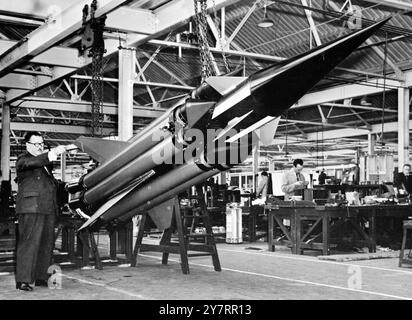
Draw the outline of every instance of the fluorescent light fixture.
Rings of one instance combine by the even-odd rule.
[[[268,28],[273,26],[274,24],[274,23],[269,17],[268,19],[266,5],[265,3],[264,8],[264,16],[262,20],[257,24],[258,27],[263,28]]]

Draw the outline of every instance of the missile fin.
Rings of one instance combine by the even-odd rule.
[[[222,76],[214,76],[207,79],[206,78],[206,82],[222,95],[226,94],[232,90],[239,84],[247,79],[247,77]]]
[[[238,68],[223,75],[221,76],[223,76],[230,77],[228,76],[237,77],[241,77],[239,76],[244,75],[244,68],[242,67],[238,67]]]
[[[149,172],[134,180],[134,181],[121,191],[117,193],[100,207],[94,213],[79,229],[80,230],[89,226],[93,224],[101,217],[113,206],[123,198],[130,192],[135,189],[141,184],[154,175],[156,173],[151,169]]]
[[[96,222],[98,218],[102,216],[107,210],[124,197],[131,191],[135,188],[134,184],[133,186],[128,188],[106,202],[100,207],[97,210],[78,230],[79,231],[91,225]]]
[[[270,116],[266,116],[266,117],[257,122],[245,129],[240,132],[234,136],[226,140],[225,142],[230,143],[234,142],[247,134],[252,132],[256,130],[262,126],[270,122],[275,119],[274,117]]]
[[[152,208],[152,209],[148,210],[148,213],[158,229],[162,231],[170,227],[171,226],[173,214],[175,198],[173,198],[169,200]]]
[[[227,112],[229,110],[237,104],[251,95],[251,92],[250,83],[246,83],[239,88],[236,92],[233,92],[227,95],[221,102],[217,103],[213,112],[212,120],[216,118],[223,113]]]
[[[233,119],[230,121],[229,122],[225,129],[222,130],[214,140],[214,141],[218,140],[230,130],[236,126],[241,122],[254,111],[252,110],[240,117],[237,117]]]
[[[260,128],[258,129],[257,133],[259,137],[260,141],[262,145],[266,146],[270,145],[275,134],[280,120],[280,117],[278,117],[273,120],[267,123]]]
[[[189,100],[186,104],[186,114],[189,127],[192,128],[212,107],[215,103],[216,102],[204,101]]]
[[[106,139],[87,137],[81,136],[74,141],[74,145],[75,145],[84,152],[91,156],[92,158],[100,163],[103,163],[114,156],[118,154],[130,144],[124,141],[104,140]]]

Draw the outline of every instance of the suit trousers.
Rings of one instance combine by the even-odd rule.
[[[51,264],[51,259],[54,246],[54,235],[55,215],[48,215],[27,213],[18,215],[18,222],[19,236],[17,246],[16,273],[16,282],[23,282],[32,283],[36,280],[48,280],[47,270]]]

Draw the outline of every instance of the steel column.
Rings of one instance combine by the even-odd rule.
[[[376,135],[372,133],[369,133],[368,136],[368,155],[370,156],[375,154],[375,149],[376,139]]]
[[[253,168],[252,166],[253,176],[253,183],[252,192],[256,192],[257,186],[258,180],[257,182],[258,177],[257,176],[259,172],[259,152],[258,152],[260,145],[259,140],[256,145],[253,149],[252,154]]]
[[[118,126],[118,134],[119,140],[125,141],[133,136],[133,89],[134,79],[133,75],[135,68],[134,62],[135,60],[135,50],[119,50],[119,80],[118,101],[119,105]]]
[[[10,108],[9,104],[5,103],[5,96],[3,91],[0,91],[0,104],[2,108],[2,127],[1,150],[1,181],[10,181]]]
[[[398,167],[400,171],[402,167],[405,163],[409,163],[409,130],[410,126],[409,121],[409,112],[410,108],[409,103],[409,88],[398,88],[398,129],[399,127],[398,134]]]
[[[64,183],[66,180],[66,152],[64,152],[61,156],[60,162],[61,168],[61,179]]]

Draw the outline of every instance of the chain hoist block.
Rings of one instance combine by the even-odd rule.
[[[106,51],[103,36],[106,18],[106,16],[103,16],[96,18],[95,13],[97,9],[97,1],[93,0],[90,6],[90,21],[86,21],[89,14],[89,6],[85,5],[82,10],[83,14],[82,37],[79,52],[81,56],[84,56],[86,50],[89,50],[87,56],[92,58],[92,69],[91,92],[92,99],[91,104],[91,132],[92,136],[99,136],[102,134],[102,130],[104,118],[102,113],[103,103],[103,56]]]

